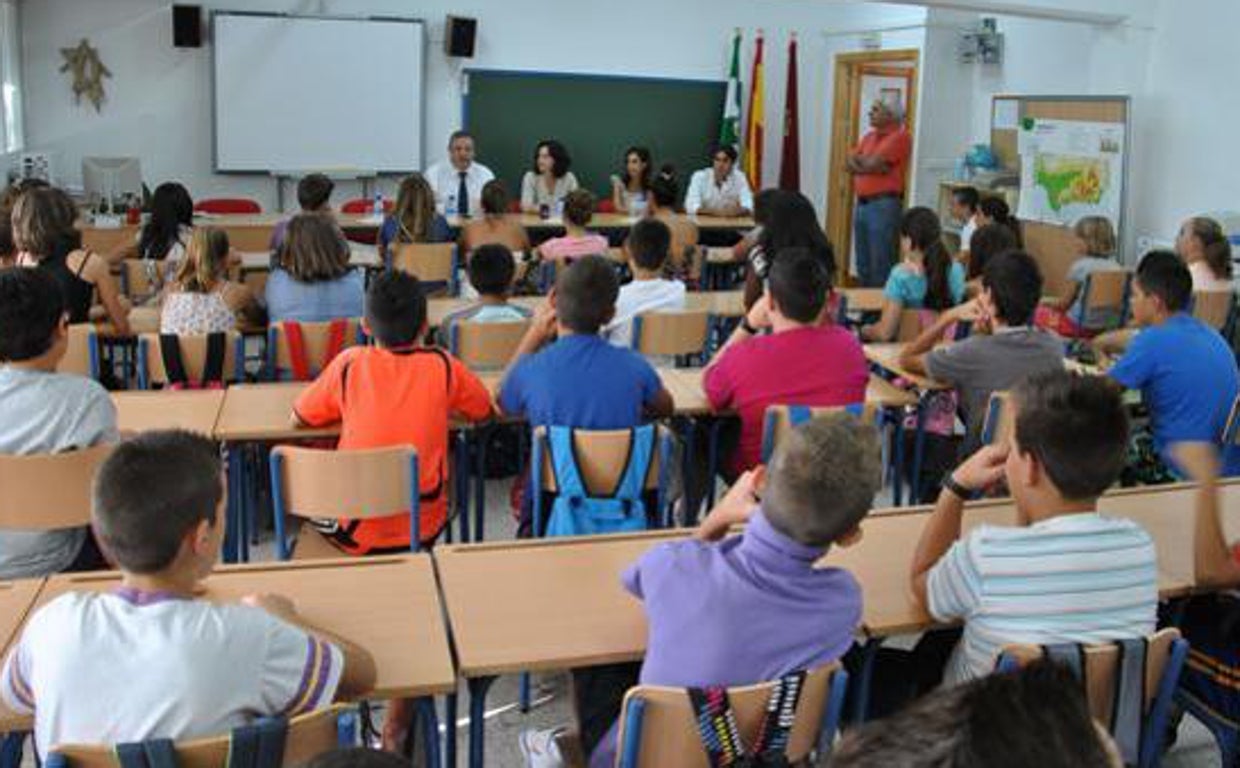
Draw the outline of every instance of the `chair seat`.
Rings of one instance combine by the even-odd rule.
[[[309,526],[303,525],[298,534],[292,557],[294,561],[315,560],[338,558],[348,554],[337,547],[325,536]]]

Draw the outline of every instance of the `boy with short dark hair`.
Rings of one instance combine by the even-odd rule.
[[[598,430],[630,428],[641,424],[645,417],[669,417],[673,411],[672,398],[649,363],[631,350],[612,347],[598,333],[613,318],[619,287],[613,266],[603,257],[587,256],[563,270],[549,299],[537,309],[530,329],[522,340],[500,386],[499,407],[506,413],[525,416],[532,426],[559,425]]]
[[[964,621],[963,635],[946,670],[946,681],[956,683],[992,672],[999,650],[1006,644],[1094,643],[1149,634],[1154,630],[1158,596],[1154,545],[1148,533],[1131,520],[1102,517],[1096,510],[1098,497],[1117,480],[1124,463],[1129,424],[1117,386],[1101,377],[1080,377],[1061,370],[1032,376],[1011,391],[1015,426],[1007,443],[984,446],[946,477],[936,507],[923,529],[911,569],[911,591],[937,622]],[[1015,503],[1018,523],[1015,527],[978,526],[962,537],[963,502],[1005,479]]]
[[[302,213],[331,213],[330,197],[334,189],[334,182],[323,173],[312,173],[300,178],[297,187],[297,199]],[[282,247],[291,217],[280,220],[274,227],[270,239],[269,248],[274,254]]]
[[[853,576],[843,569],[815,567],[833,545],[847,546],[860,538],[860,527],[881,484],[880,452],[875,430],[846,412],[817,418],[791,430],[774,452],[769,468],[745,472],[703,522],[697,538],[655,545],[622,575],[623,587],[643,602],[649,626],[647,647],[639,684],[681,687],[714,685],[735,686],[769,681],[798,670],[809,670],[835,661],[851,648],[862,614],[862,591]],[[591,766],[610,766],[614,760],[615,728],[592,753]],[[727,538],[731,527],[746,523],[742,534]],[[823,472],[823,457],[830,457],[831,471]],[[615,701],[612,716],[619,715],[619,701]]]
[[[1184,474],[1173,452],[1178,443],[1208,442],[1218,446],[1240,384],[1235,356],[1219,333],[1187,312],[1192,296],[1191,272],[1176,255],[1168,251],[1153,251],[1144,257],[1132,282],[1130,306],[1135,321],[1143,328],[1108,374],[1124,387],[1141,390],[1143,401],[1150,410],[1154,444],[1163,463],[1178,474]],[[1240,446],[1222,446],[1222,476],[1240,474]]]
[[[623,247],[633,277],[632,281],[620,287],[615,314],[604,333],[612,344],[623,347],[632,347],[632,319],[639,314],[661,310],[679,310],[685,307],[686,286],[682,281],[664,278],[664,274],[671,243],[671,233],[667,225],[658,219],[646,218],[633,225]]]
[[[532,313],[525,308],[509,302],[516,268],[513,254],[506,246],[499,244],[481,245],[472,252],[467,268],[469,281],[478,294],[478,299],[474,304],[449,314],[441,322],[437,335],[440,345],[447,347],[451,326],[462,321],[479,322],[517,322],[529,319]]]
[[[990,396],[994,392],[1007,390],[1030,375],[1063,369],[1063,342],[1056,336],[1033,326],[1034,314],[1041,298],[1042,276],[1036,262],[1026,253],[1014,250],[997,255],[988,261],[983,272],[981,294],[975,299],[941,313],[935,322],[902,350],[899,360],[908,370],[929,375],[933,379],[954,386],[959,393],[967,432],[962,451],[967,456],[978,446]],[[975,330],[967,339],[934,349],[949,328],[959,322],[972,322]]]
[[[0,270],[0,453],[13,455],[54,454],[119,440],[115,408],[105,389],[95,381],[80,376],[57,373],[57,367],[68,349],[68,324],[62,292],[55,280],[43,270],[12,267]],[[63,570],[85,570],[105,566],[88,528],[38,531],[0,529],[0,579],[43,576]]]
[[[50,601],[33,615],[0,671],[0,698],[17,713],[34,715],[36,746],[44,756],[54,744],[135,742],[156,738],[182,740],[223,734],[256,716],[297,715],[328,705],[334,697],[353,698],[374,687],[375,671],[371,655],[343,638],[307,624],[287,599],[276,595],[250,595],[239,605],[222,605],[199,599],[201,583],[215,565],[224,534],[224,482],[217,444],[186,431],[148,432],[119,445],[99,469],[94,484],[93,521],[104,549],[122,570],[122,585],[110,592],[72,592]]]
[[[446,351],[419,343],[427,333],[427,302],[418,278],[400,271],[388,271],[375,277],[367,291],[363,330],[376,341],[376,346],[346,348],[295,401],[294,418],[303,425],[315,427],[341,422],[339,450],[413,445],[418,452],[422,501],[420,541],[429,544],[437,538],[446,522],[448,478],[448,421],[453,414],[475,422],[491,416],[491,395],[477,376]],[[390,517],[331,521],[320,528],[335,544],[351,554],[404,551],[411,545],[408,512]]]
[[[791,248],[775,253],[767,278],[766,291],[707,366],[703,376],[703,387],[713,410],[733,410],[740,416],[740,437],[735,451],[725,461],[729,476],[734,476],[760,463],[764,413],[770,405],[840,406],[863,403],[870,375],[862,347],[853,334],[823,316],[831,290],[832,276],[820,257],[807,248]]]

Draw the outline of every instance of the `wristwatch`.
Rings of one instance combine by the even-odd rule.
[[[749,335],[754,336],[758,334],[759,330],[750,324],[747,317],[742,317],[739,327]]]
[[[952,471],[948,471],[944,475],[941,481],[941,485],[962,500],[970,500],[975,496],[976,491],[966,488],[957,481],[955,479]]]

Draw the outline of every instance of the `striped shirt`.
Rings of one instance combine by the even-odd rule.
[[[34,715],[36,745],[44,756],[52,745],[66,743],[116,743],[161,738],[180,740],[223,734],[255,717],[275,715],[296,716],[331,703],[343,670],[343,656],[337,647],[259,609],[240,605],[220,605],[158,593],[122,588],[110,593],[68,593],[57,598],[35,612],[0,670],[0,698],[14,713]]]
[[[1134,522],[1087,513],[1056,516],[1025,527],[980,526],[955,543],[930,572],[928,580],[929,613],[938,621],[964,620],[964,634],[948,665],[945,681],[956,683],[991,673],[1002,647],[1009,644],[1095,643],[1152,633],[1156,625],[1157,581],[1155,549],[1149,534]]]

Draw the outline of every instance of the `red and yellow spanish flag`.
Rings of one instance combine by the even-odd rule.
[[[764,90],[763,37],[760,29],[756,38],[756,46],[750,83],[750,98],[747,114],[745,136],[745,145],[742,160],[742,168],[749,181],[751,189],[758,191],[762,185],[762,159],[764,139]]]

